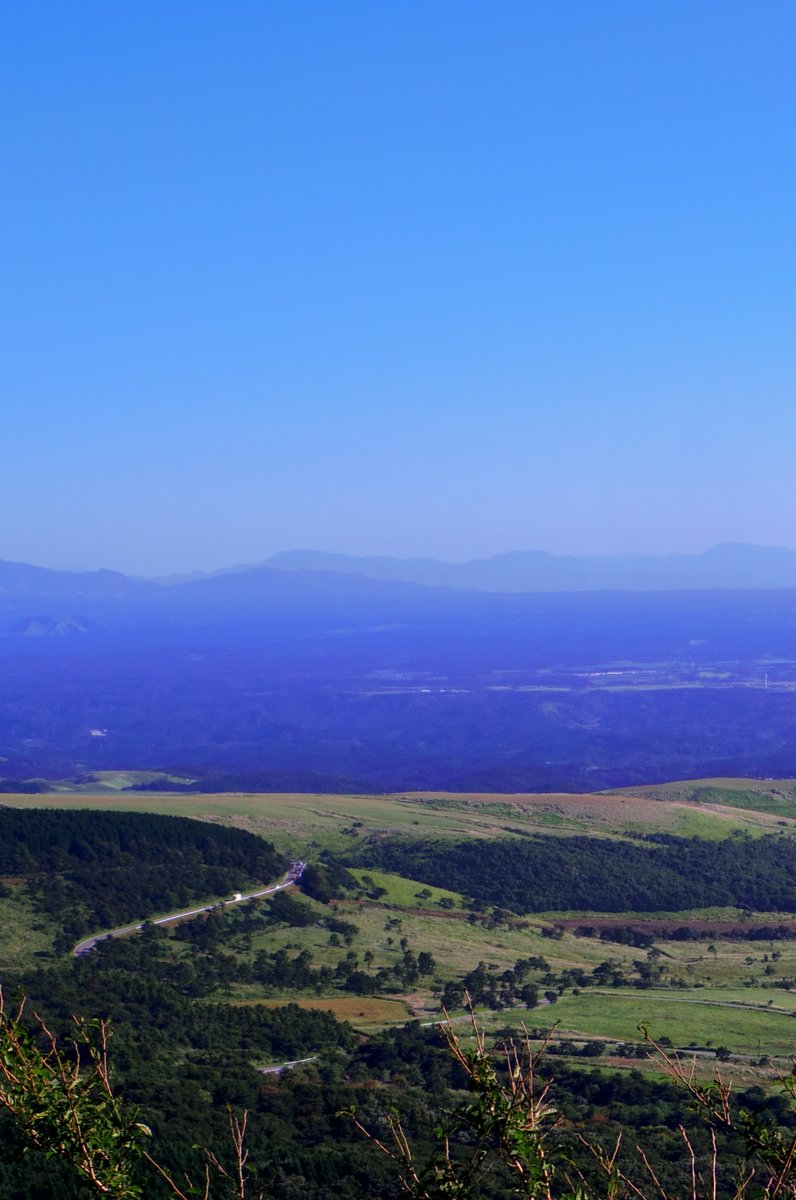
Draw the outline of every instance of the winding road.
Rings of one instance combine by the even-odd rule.
[[[237,893],[230,899],[216,902],[172,914],[147,922],[132,924],[95,934],[83,940],[75,946],[73,953],[75,957],[81,957],[91,952],[97,944],[110,938],[123,937],[139,932],[148,924],[163,925],[193,917],[220,907],[230,906],[271,895],[296,884],[305,869],[305,863],[298,861],[291,864],[290,868],[280,882],[252,893],[244,894]]]

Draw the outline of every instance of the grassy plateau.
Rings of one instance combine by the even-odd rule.
[[[482,963],[492,972],[508,971],[521,957],[545,959],[552,977],[576,968],[590,972],[607,960],[631,977],[639,961],[654,961],[657,973],[651,987],[568,987],[559,995],[544,996],[536,1009],[525,1011],[514,1006],[488,1016],[490,1024],[537,1026],[557,1022],[558,1039],[604,1039],[608,1056],[623,1058],[616,1044],[640,1042],[639,1023],[684,1051],[696,1050],[707,1062],[720,1047],[737,1056],[737,1069],[768,1077],[767,1057],[783,1062],[796,1050],[796,993],[787,982],[796,980],[796,935],[774,941],[722,937],[720,926],[796,924],[794,915],[719,909],[663,914],[623,914],[627,922],[666,917],[697,925],[690,940],[657,939],[643,948],[605,939],[598,924],[592,937],[576,933],[576,922],[607,921],[602,913],[491,914],[473,906],[449,878],[433,886],[390,872],[355,868],[359,890],[333,902],[333,915],[353,928],[345,945],[373,972],[394,966],[406,948],[434,956],[434,973],[388,995],[342,995],[332,987],[324,994],[295,996],[300,1005],[326,1009],[366,1032],[413,1018],[438,1020],[440,990]],[[83,808],[181,815],[245,829],[268,838],[283,853],[312,862],[325,850],[341,857],[387,835],[426,840],[517,838],[531,834],[629,839],[648,832],[719,840],[735,834],[792,836],[796,828],[796,780],[697,780],[606,793],[509,795],[426,793],[360,796],[296,794],[184,794],[120,791],[132,778],[121,772],[80,792],[4,796],[2,803],[21,808]],[[9,896],[0,899],[0,970],[52,955],[52,937],[46,921],[34,911],[23,884],[6,879]],[[257,932],[247,953],[286,951],[292,957],[308,950],[315,966],[335,967],[344,951],[322,922],[330,907],[307,900],[319,919],[302,927],[274,927]],[[294,998],[254,983],[233,985],[223,997],[228,1003],[278,1005]],[[698,922],[718,926],[718,936],[698,936]]]

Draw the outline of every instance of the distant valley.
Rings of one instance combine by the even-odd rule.
[[[339,572],[259,567],[166,586],[109,572],[71,573],[0,562],[0,780],[62,779],[105,770],[165,771],[217,789],[359,792],[407,789],[577,791],[711,775],[796,775],[796,588],[495,593]]]

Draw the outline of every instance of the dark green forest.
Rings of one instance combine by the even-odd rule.
[[[0,873],[21,874],[77,869],[88,864],[100,864],[105,868],[124,865],[134,860],[138,863],[183,856],[191,857],[205,865],[239,868],[253,867],[257,871],[277,871],[281,865],[269,843],[245,831],[180,817],[144,813],[53,809],[46,808],[26,810],[0,806]]]
[[[249,885],[268,884],[286,869],[287,863],[268,842],[247,832],[178,817],[133,813],[45,810],[24,811],[0,808],[0,874],[25,877],[38,909],[61,928],[56,949],[69,950],[84,934],[111,928],[182,907],[201,897],[226,896]]]
[[[475,899],[520,913],[584,910],[608,912],[656,912],[730,905],[757,911],[796,912],[796,843],[783,837],[732,837],[723,841],[678,838],[667,835],[649,835],[634,841],[615,841],[578,836],[559,838],[534,835],[520,839],[447,843],[439,841],[409,842],[395,837],[368,844],[357,862],[407,876],[427,884],[438,885],[441,881]]]

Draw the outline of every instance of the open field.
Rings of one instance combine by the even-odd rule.
[[[694,1003],[710,1002],[722,1005],[735,1004],[747,1008],[769,1009],[775,1012],[781,1012],[796,1016],[796,991],[785,990],[781,988],[748,987],[734,988],[729,986],[718,989],[703,989],[697,988],[680,990],[671,997]],[[796,1033],[794,1033],[794,1048],[796,1051]]]
[[[352,850],[361,839],[389,832],[409,837],[484,838],[534,833],[562,836],[573,834],[616,837],[652,832],[712,838],[725,837],[735,829],[755,833],[776,831],[785,818],[752,809],[699,803],[685,798],[674,784],[671,793],[659,796],[656,789],[600,794],[549,794],[405,793],[361,796],[273,793],[174,794],[108,791],[33,795],[4,795],[1,803],[26,808],[87,808],[182,815],[242,827],[266,837],[287,852],[307,854],[325,847],[334,851]]]
[[[704,779],[674,781],[654,785],[612,790],[611,795],[631,795],[665,802],[673,800],[704,805],[751,810],[792,819],[796,818],[796,779],[789,778],[758,780],[746,778],[708,778]]]
[[[364,887],[368,887],[368,880],[379,889],[383,889],[384,894],[379,897],[382,903],[395,905],[409,909],[427,909],[443,900],[452,902],[457,908],[461,908],[463,898],[460,893],[446,889],[423,884],[399,875],[392,874],[373,869],[352,869],[351,873]]]
[[[281,999],[249,1000],[237,1001],[238,1004],[259,1004],[265,1007],[275,1008],[283,1006],[288,1003],[294,1003],[301,1008],[332,1013],[337,1019],[348,1022],[358,1029],[366,1029],[405,1022],[412,1019],[411,1010],[404,1001],[374,997],[345,997],[324,998],[299,998],[290,1001]]]
[[[737,988],[749,983],[753,988],[768,982],[774,983],[784,978],[792,980],[796,977],[796,940],[771,942],[724,940],[718,938],[710,942],[657,942],[658,947],[665,952],[668,969],[690,984],[698,982],[706,988]]]
[[[642,1037],[637,1026],[643,1024],[653,1038],[668,1037],[678,1047],[712,1048],[724,1046],[734,1052],[752,1055],[762,1054],[791,1056],[796,1048],[796,1020],[792,1014],[736,1006],[718,1001],[717,996],[697,1001],[689,994],[653,990],[645,992],[584,992],[577,996],[565,996],[543,1013],[545,1018],[558,1020],[560,1035],[579,1033],[637,1043]]]
[[[748,910],[730,906],[712,906],[651,914],[640,912],[589,914],[587,923],[596,929],[605,931],[630,924],[636,929],[644,930],[662,938],[685,924],[696,931],[702,928],[705,937],[729,935],[734,931],[751,931],[757,928],[775,925],[784,925],[796,933],[796,914],[774,912],[752,913]],[[573,916],[557,912],[540,915],[565,928],[576,928],[584,922],[582,915]]]
[[[707,777],[703,778],[664,781],[660,783],[617,789],[608,789],[605,794],[632,794],[654,798],[672,796],[687,799],[697,790],[703,788],[717,788],[726,792],[753,791],[763,796],[776,794],[782,792],[792,792],[796,790],[796,778],[791,777],[759,779],[748,777]]]
[[[609,957],[630,967],[640,952],[632,947],[610,945],[596,940],[565,935],[561,940],[550,939],[541,933],[543,926],[487,928],[480,924],[468,922],[463,912],[457,916],[420,910],[399,910],[376,904],[360,904],[354,900],[336,903],[335,914],[356,925],[358,931],[351,948],[360,955],[367,949],[373,956],[373,969],[394,965],[401,956],[400,939],[405,936],[413,952],[424,950],[432,954],[437,964],[436,976],[441,980],[454,979],[475,968],[481,960],[501,971],[512,967],[519,957],[545,957],[554,972],[581,965],[591,968]],[[314,961],[321,965],[333,965],[340,958],[340,950],[330,946],[328,932],[316,926],[303,928],[279,928],[254,935],[254,949],[292,947],[298,950],[311,949]]]

